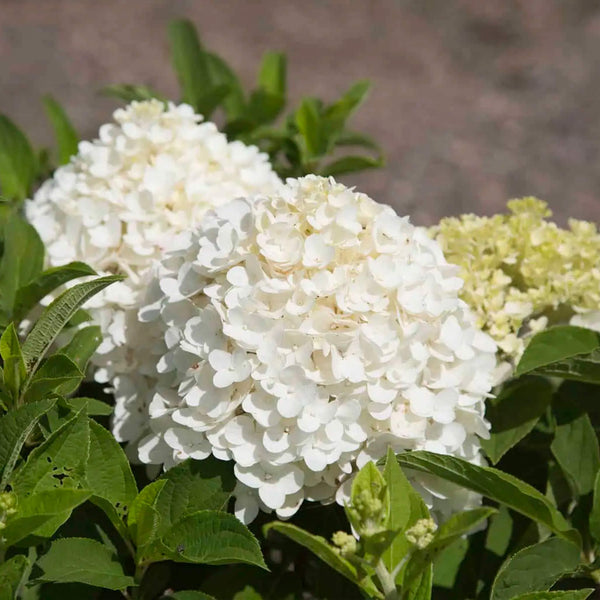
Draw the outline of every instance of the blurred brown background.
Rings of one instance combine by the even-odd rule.
[[[356,116],[353,124],[379,139],[389,159],[386,169],[346,179],[379,200],[388,202],[420,224],[435,222],[441,216],[469,211],[487,214],[502,209],[507,198],[533,194],[548,200],[562,222],[566,216],[600,220],[600,2],[595,0],[33,0],[0,0],[0,109],[17,121],[38,144],[52,139],[38,98],[46,92],[55,95],[66,107],[77,127],[86,136],[94,136],[99,124],[108,120],[115,102],[97,95],[96,89],[108,83],[145,83],[173,96],[177,87],[168,58],[166,26],[170,18],[186,15],[195,22],[206,45],[224,56],[249,84],[253,80],[262,52],[267,49],[287,51],[291,100],[307,93],[332,98],[346,89],[354,80],[367,77],[375,84],[370,98]]]

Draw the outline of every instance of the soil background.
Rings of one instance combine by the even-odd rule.
[[[411,217],[418,224],[431,224],[442,216],[466,212],[489,214],[502,210],[508,198],[532,194],[548,200],[560,223],[571,217],[600,220],[600,0],[41,0],[0,0],[0,110],[16,120],[37,144],[50,143],[51,135],[39,98],[49,92],[62,102],[84,138],[94,136],[100,123],[108,121],[115,102],[96,93],[99,88],[110,83],[146,83],[173,97],[177,88],[168,57],[166,26],[171,18],[184,16],[194,20],[207,47],[223,55],[249,84],[253,81],[263,50],[272,49],[287,52],[291,101],[312,93],[331,100],[357,79],[368,78],[374,83],[371,96],[355,117],[354,126],[378,138],[387,155],[387,166],[379,171],[349,177],[344,180]]]

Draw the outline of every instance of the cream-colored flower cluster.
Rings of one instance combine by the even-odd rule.
[[[478,325],[495,339],[504,355],[513,363],[518,360],[525,347],[527,336],[551,324],[568,323],[600,329],[600,235],[595,225],[586,221],[570,220],[567,230],[548,220],[551,214],[545,202],[529,197],[508,202],[509,214],[481,217],[469,214],[456,218],[445,218],[430,232],[440,244],[448,261],[461,267],[461,276],[465,282],[461,295],[477,315]]]
[[[116,398],[116,412],[123,431],[118,434],[119,439],[128,439],[139,431],[140,410],[127,404],[136,389],[149,386],[142,374],[153,369],[147,350],[152,341],[140,334],[137,313],[150,267],[173,237],[182,231],[197,224],[208,209],[224,204],[239,196],[272,192],[282,184],[272,169],[267,156],[253,146],[228,141],[212,122],[206,122],[187,105],[165,104],[157,100],[132,103],[114,113],[114,122],[101,126],[97,140],[80,142],[77,155],[66,165],[58,169],[26,205],[26,215],[45,242],[49,266],[58,266],[71,261],[84,261],[100,273],[117,272],[127,275],[126,281],[110,286],[86,305],[102,329],[103,341],[92,361],[96,380],[113,384]]]
[[[332,501],[337,492],[340,503],[352,474],[369,461],[382,458],[390,445],[395,452],[423,449],[481,462],[478,438],[489,433],[483,410],[496,364],[496,344],[476,327],[468,307],[457,296],[462,283],[434,240],[389,208],[330,179],[312,176],[290,181],[275,195],[237,200],[208,213],[199,227],[181,234],[159,265],[140,319],[163,331],[154,388],[131,390],[152,400],[141,420],[146,422],[147,435],[139,441],[138,450],[142,462],[170,466],[189,457],[201,459],[210,455],[236,463],[236,512],[243,521],[253,520],[259,508],[288,518],[306,500]],[[434,510],[447,514],[478,501],[470,492],[416,473],[413,480]]]

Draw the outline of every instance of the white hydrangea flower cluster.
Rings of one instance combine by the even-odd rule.
[[[116,389],[117,413],[136,413],[123,407],[136,387],[149,385],[139,374],[153,367],[143,365],[149,340],[139,334],[137,312],[151,265],[162,253],[165,245],[174,235],[198,223],[208,209],[226,203],[239,196],[271,192],[281,185],[266,156],[255,147],[228,141],[212,122],[203,122],[190,106],[150,100],[131,104],[114,112],[114,123],[102,125],[97,140],[80,142],[77,154],[70,163],[58,169],[26,205],[26,215],[44,241],[50,266],[57,266],[76,260],[85,262],[101,273],[119,272],[128,276],[125,281],[111,286],[87,303],[95,320],[101,326],[104,340],[93,360],[96,379],[101,382],[113,381]],[[135,432],[137,426],[132,416],[128,425]],[[124,433],[119,439],[127,438],[132,432]]]
[[[289,182],[277,194],[233,201],[207,214],[198,229],[181,234],[158,267],[139,319],[161,327],[164,335],[155,388],[148,391],[147,435],[137,444],[141,461],[168,467],[188,457],[233,460],[236,479],[236,514],[247,523],[256,517],[259,508],[285,518],[293,515],[304,500],[342,501],[351,475],[369,461],[384,456],[389,445],[397,452],[419,448],[481,462],[478,437],[489,435],[483,411],[496,362],[494,341],[476,328],[468,307],[457,297],[462,282],[434,240],[389,208],[330,179],[311,176]],[[451,512],[479,501],[471,493],[415,474],[416,484],[436,511]]]

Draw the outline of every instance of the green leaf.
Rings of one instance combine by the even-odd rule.
[[[374,525],[382,529],[387,528],[390,512],[390,496],[384,478],[373,462],[368,462],[358,473],[353,480],[351,490],[351,504],[345,508],[347,515],[354,529],[362,536],[372,529]],[[379,504],[380,509],[376,511],[372,510],[372,505]]]
[[[304,98],[301,103],[295,114],[295,121],[299,132],[302,137],[308,160],[322,156],[327,151],[327,139],[324,133],[319,108],[315,99],[311,98]]]
[[[31,452],[26,463],[16,470],[11,485],[19,497],[43,490],[58,488],[76,488],[83,482],[89,450],[89,433],[88,418],[83,415],[76,415],[57,430],[42,444]]]
[[[324,114],[324,120],[326,123],[328,142],[328,147],[332,149],[336,142],[338,137],[344,129],[346,123],[349,118],[365,99],[370,89],[370,82],[363,80],[354,84],[334,103],[327,108]]]
[[[433,577],[432,566],[430,564],[420,575],[403,593],[402,600],[431,600],[432,594]]]
[[[10,323],[0,338],[0,353],[3,363],[3,369],[4,385],[14,400],[18,399],[22,383],[25,381],[27,373],[22,351],[16,331],[13,323]]]
[[[435,558],[433,566],[433,585],[449,589],[453,589],[456,583],[456,579],[458,575],[462,562],[466,555],[469,547],[469,543],[466,538],[460,538],[444,550]]]
[[[168,29],[172,62],[178,78],[182,93],[182,99],[193,106],[198,113],[203,114],[203,97],[212,86],[212,82],[206,55],[200,43],[195,27],[188,19],[170,21]],[[209,113],[203,116],[208,117]]]
[[[28,284],[19,288],[16,293],[14,308],[14,319],[18,322],[24,318],[29,312],[35,306],[47,295],[62,285],[76,278],[85,276],[96,275],[95,271],[85,264],[81,262],[73,262],[63,266],[52,268],[45,271]]]
[[[0,564],[0,600],[11,600],[17,597],[17,592],[20,586],[21,581],[30,565],[28,558],[22,555],[16,555]]]
[[[237,593],[235,595],[232,600],[263,600],[262,595],[257,592],[253,587],[249,586],[245,586],[244,589]]]
[[[9,478],[19,457],[21,448],[37,424],[40,418],[54,406],[56,400],[48,399],[22,406],[4,415],[0,419],[0,492],[4,491]]]
[[[189,459],[170,469],[163,475],[159,481],[166,481],[154,505],[160,516],[161,522],[161,534],[172,525],[189,514],[204,510],[225,510],[234,488],[236,482],[231,463],[211,458],[199,461]]]
[[[92,501],[103,510],[120,533],[126,536],[126,529],[123,519],[127,514],[130,506],[137,495],[137,486],[126,455],[111,433],[95,421],[89,420],[89,452],[86,469],[85,482],[85,487],[93,492]]]
[[[230,87],[226,84],[218,84],[207,89],[198,99],[197,112],[207,118],[213,113],[224,100],[230,92]]]
[[[160,539],[168,551],[168,557],[177,562],[184,562],[210,564],[216,565],[242,562],[258,566],[268,570],[264,562],[258,542],[249,530],[234,516],[223,512],[208,510],[202,510],[181,519]]]
[[[214,597],[203,593],[199,591],[180,591],[172,593],[168,596],[161,597],[161,600],[216,600]]]
[[[70,398],[64,399],[65,404],[75,412],[80,412],[88,416],[107,416],[111,415],[113,411],[113,407],[105,402],[94,398],[80,397]]]
[[[217,55],[209,52],[204,52],[208,67],[211,81],[215,84],[226,84],[229,89],[229,94],[223,99],[223,107],[229,120],[235,119],[241,116],[245,110],[245,105],[244,92],[241,83],[236,75],[223,59]]]
[[[23,397],[26,402],[42,399],[50,394],[59,394],[64,393],[64,390],[75,390],[85,375],[74,362],[68,357],[62,354],[57,354],[48,358],[35,373],[25,388]]]
[[[310,533],[290,523],[278,521],[274,521],[265,525],[263,529],[265,538],[271,530],[276,531],[308,549],[330,567],[360,587],[374,598],[383,598],[383,596],[369,578],[362,579],[356,568],[350,561],[343,557],[329,544],[325,538]]]
[[[595,591],[592,589],[580,589],[582,590],[561,591],[539,592],[525,593],[527,594],[519,595],[511,600],[585,600]]]
[[[336,142],[337,146],[355,146],[362,147],[374,150],[378,152],[380,151],[380,147],[372,137],[358,132],[348,130],[344,130],[339,135]]]
[[[600,471],[596,476],[594,487],[593,504],[589,519],[590,533],[597,543],[600,543]]]
[[[30,535],[35,535],[43,537],[50,537],[68,518],[73,509],[87,500],[91,494],[86,490],[64,489],[45,489],[38,492],[24,497],[18,496],[18,504],[17,513],[7,518],[5,528],[2,534],[8,546],[12,546]]]
[[[516,369],[516,375],[518,376],[582,354],[587,354],[600,347],[600,338],[597,332],[580,327],[568,326],[559,326],[547,329],[535,335],[529,343]]]
[[[0,265],[0,307],[6,315],[11,315],[14,307],[17,290],[21,287],[31,282],[41,271],[44,258],[44,246],[35,229],[17,215],[12,215],[4,225],[4,251]]]
[[[58,146],[59,154],[59,162],[61,165],[69,162],[71,157],[77,153],[78,147],[79,137],[76,131],[63,108],[52,96],[48,95],[43,98],[43,103],[48,117],[51,123]]]
[[[533,487],[511,475],[490,467],[476,466],[459,458],[422,451],[414,451],[396,455],[401,466],[432,474],[462,486],[503,504],[524,515],[542,524],[558,535],[578,545],[582,544],[577,531],[573,530],[560,513],[545,496]]]
[[[336,552],[334,548],[328,543],[326,539],[320,536],[314,535],[290,523],[275,521],[265,525],[263,529],[265,537],[273,530],[278,532],[296,542],[309,550],[329,566],[354,583],[358,582],[358,576],[357,571],[353,564]]]
[[[63,355],[67,357],[79,368],[82,373],[85,373],[88,362],[102,341],[102,336],[100,326],[89,326],[75,332],[71,340],[65,347],[61,348],[58,355]],[[63,384],[56,392],[66,396],[76,391],[79,381],[74,384]]]
[[[600,452],[595,431],[589,417],[585,412],[576,417],[558,424],[555,431],[554,439],[551,444],[551,450],[568,481],[570,481],[577,495],[584,495],[592,491],[597,473],[600,468]]]
[[[95,540],[84,538],[64,538],[53,541],[48,552],[38,559],[37,564],[42,572],[38,579],[45,582],[62,583],[75,582],[112,590],[120,590],[135,585],[133,578],[125,574],[116,554],[112,549]]]
[[[35,370],[58,335],[80,306],[93,296],[111,284],[125,279],[121,276],[107,276],[79,284],[65,291],[46,308],[27,337],[23,346],[23,354],[30,373]]]
[[[513,521],[509,511],[505,506],[501,506],[497,514],[491,517],[487,532],[485,549],[500,557],[504,556],[509,546],[513,528]]]
[[[360,171],[373,168],[380,168],[383,164],[383,160],[380,158],[375,158],[367,156],[347,156],[334,161],[323,167],[320,174],[323,176],[337,176],[348,173]]]
[[[262,59],[258,81],[259,87],[271,94],[284,97],[286,94],[286,79],[287,63],[285,54],[278,52],[266,52]]]
[[[412,496],[417,495],[402,471],[391,448],[388,448],[384,473],[384,477],[389,493],[390,508],[388,526],[389,530],[395,532],[404,532],[411,523],[411,515],[413,511],[414,499],[411,503]],[[408,542],[403,535],[397,535],[383,555],[383,562],[391,573],[405,555],[408,549]]]
[[[551,538],[547,540],[521,550],[508,559],[499,570],[492,587],[490,600],[510,600],[526,592],[546,591],[563,576],[569,574],[579,566],[580,558],[580,551],[578,547],[568,541],[558,538]]]
[[[131,504],[127,521],[127,525],[131,539],[134,541],[137,548],[137,558],[140,563],[145,559],[150,562],[152,557],[160,556],[160,550],[151,547],[147,552],[147,547],[157,538],[157,533],[161,518],[155,507],[158,496],[166,484],[166,480],[158,480],[144,487]]]
[[[141,85],[119,84],[113,84],[104,87],[100,90],[102,94],[110,97],[114,97],[128,103],[135,101],[144,101],[153,99],[157,99],[166,103],[166,98],[159,93],[147,86]]]
[[[439,554],[449,546],[469,533],[477,526],[494,514],[496,510],[490,507],[483,507],[454,514],[444,523],[438,529],[429,545],[424,549],[415,549],[407,565],[403,580],[403,586],[413,586],[426,571]]]
[[[481,439],[481,445],[493,464],[497,464],[504,454],[530,433],[552,400],[553,388],[550,382],[543,378],[525,378],[514,382],[503,389],[496,401],[489,402],[487,407],[486,416],[493,426],[489,440]]]
[[[37,159],[27,138],[19,128],[9,119],[5,115],[0,115],[0,194],[7,198],[17,200],[24,200],[28,196],[37,174]]]

